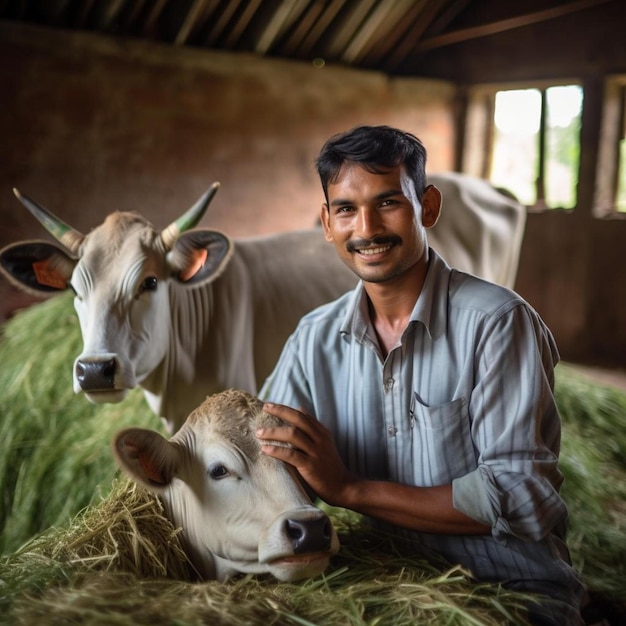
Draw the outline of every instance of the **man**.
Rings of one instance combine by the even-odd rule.
[[[411,134],[384,126],[356,128],[328,140],[316,162],[326,200],[320,213],[326,240],[334,244],[337,253],[361,280],[355,290],[305,316],[286,344],[278,364],[261,391],[267,410],[290,425],[257,432],[265,453],[293,465],[312,490],[327,503],[357,511],[416,544],[470,569],[477,579],[499,581],[514,589],[540,592],[551,599],[531,606],[530,617],[535,624],[581,624],[578,610],[582,587],[570,564],[565,539],[567,510],[558,492],[563,479],[557,465],[560,440],[560,420],[553,397],[554,367],[559,357],[552,335],[534,310],[514,292],[450,268],[428,245],[426,231],[438,221],[442,194],[425,179],[426,152],[420,141]],[[288,443],[293,447],[271,445],[270,440]]]

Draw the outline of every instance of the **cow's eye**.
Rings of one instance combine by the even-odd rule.
[[[71,282],[67,282],[69,288],[70,288],[77,300],[82,301],[82,296],[80,295],[72,284]]]
[[[139,294],[146,292],[154,291],[157,289],[158,279],[154,276],[149,276],[144,279],[140,286],[139,290]]]
[[[229,472],[226,467],[220,464],[217,464],[208,469],[208,473],[211,478],[215,480],[219,480],[228,476]]]

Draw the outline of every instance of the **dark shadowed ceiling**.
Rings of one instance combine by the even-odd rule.
[[[576,13],[597,11],[600,6],[625,0],[527,0],[520,2],[497,0],[0,0],[0,19],[32,23],[56,28],[85,31],[161,42],[173,45],[246,52],[275,57],[345,64],[353,67],[379,70],[392,74],[410,74],[421,62],[425,53],[468,41],[500,34]]]

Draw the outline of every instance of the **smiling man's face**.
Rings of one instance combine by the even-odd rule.
[[[420,262],[427,260],[427,244],[426,229],[435,223],[439,214],[439,202],[432,201],[433,188],[428,187],[423,199],[424,211],[418,200],[413,185],[400,165],[381,174],[372,173],[355,163],[345,163],[336,181],[328,185],[328,205],[323,205],[321,214],[326,240],[333,243],[339,256],[358,277],[367,282],[380,283],[391,280],[408,272]]]

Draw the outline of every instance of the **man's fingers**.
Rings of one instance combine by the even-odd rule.
[[[264,404],[263,410],[266,412],[279,418],[285,422],[293,425],[297,427],[301,427],[309,422],[308,417],[299,411],[287,406],[268,402]]]
[[[263,453],[278,459],[289,463],[295,466],[296,457],[301,453],[297,450],[290,447],[278,446],[271,443],[265,443],[261,440],[261,449]]]
[[[273,445],[273,442],[280,442],[285,444],[291,448],[301,451],[308,450],[312,443],[311,439],[302,430],[292,426],[281,426],[277,427],[269,427],[258,429],[255,434],[261,445]],[[284,449],[290,449],[283,446],[275,446]]]

